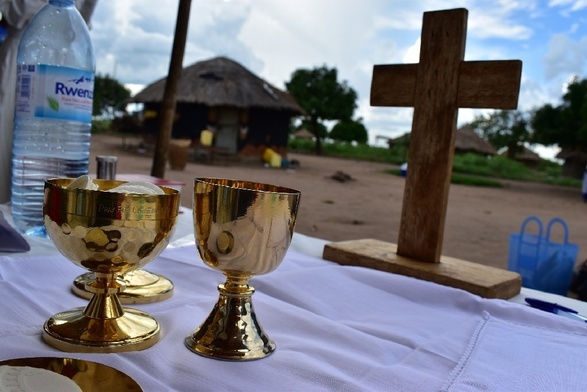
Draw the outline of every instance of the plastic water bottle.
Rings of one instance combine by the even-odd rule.
[[[15,224],[19,230],[30,235],[45,236],[42,210],[45,180],[49,178],[64,177],[74,178],[88,173],[95,62],[93,47],[87,26],[74,4],[74,0],[51,0],[36,15],[23,33],[17,53],[17,75],[16,104],[13,139],[11,189],[11,207]]]
[[[582,184],[582,193],[584,202],[587,202],[587,166],[586,169],[585,168]]]

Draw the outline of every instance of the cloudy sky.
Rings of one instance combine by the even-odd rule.
[[[519,59],[523,61],[523,70],[519,109],[525,111],[547,103],[558,104],[566,82],[575,75],[587,78],[587,0],[300,0],[292,1],[270,0],[193,0],[192,4],[184,65],[219,56],[230,57],[278,88],[282,88],[297,68],[309,69],[324,65],[338,69],[340,81],[344,80],[359,94],[357,117],[363,117],[372,142],[378,136],[396,136],[411,129],[412,109],[394,108],[373,108],[368,105],[373,64],[414,63],[418,61],[419,43],[423,12],[428,11],[463,7],[469,10],[467,41],[465,60],[494,60]],[[97,73],[114,75],[122,84],[145,85],[165,76],[168,70],[179,0],[98,0],[92,20],[91,32],[97,56]],[[470,121],[477,112],[465,109],[459,111],[459,125]]]

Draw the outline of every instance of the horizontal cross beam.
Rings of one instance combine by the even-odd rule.
[[[522,62],[518,60],[504,60],[502,61],[479,61],[461,62],[460,67],[460,74],[457,98],[457,107],[462,108],[493,108],[507,110],[517,109],[519,89],[512,89],[511,86],[519,86],[521,77]],[[418,75],[419,64],[398,64],[396,65],[375,65],[373,69],[373,76],[371,88],[371,106],[400,107],[416,107],[415,96],[416,82]]]

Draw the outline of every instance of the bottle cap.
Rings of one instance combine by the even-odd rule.
[[[116,176],[116,167],[118,158],[115,156],[96,156],[97,166],[97,178],[99,179],[114,180]]]

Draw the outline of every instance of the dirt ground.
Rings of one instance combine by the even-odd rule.
[[[218,177],[257,181],[295,188],[303,192],[295,230],[303,234],[332,241],[372,238],[397,243],[405,178],[383,173],[393,165],[296,154],[289,154],[288,159],[299,160],[300,166],[294,169],[267,168],[260,162],[225,162],[213,164],[189,162],[183,171],[166,169],[165,179],[181,181],[186,184],[182,191],[182,205],[191,207],[191,190],[194,177]],[[527,216],[536,215],[545,223],[556,216],[562,218],[569,226],[569,242],[580,245],[579,262],[587,258],[587,204],[583,202],[580,191],[576,189],[515,181],[503,181],[506,187],[499,189],[454,185],[450,188],[443,247],[443,255],[507,269],[509,234],[519,232],[522,223]],[[117,173],[151,174],[152,154],[137,152],[138,139],[126,140],[126,149],[120,136],[97,135],[93,137],[90,162],[90,174],[96,174],[95,155],[118,155]],[[351,176],[352,181],[340,182],[331,178],[339,170]],[[562,232],[558,225],[553,228],[554,239]]]

